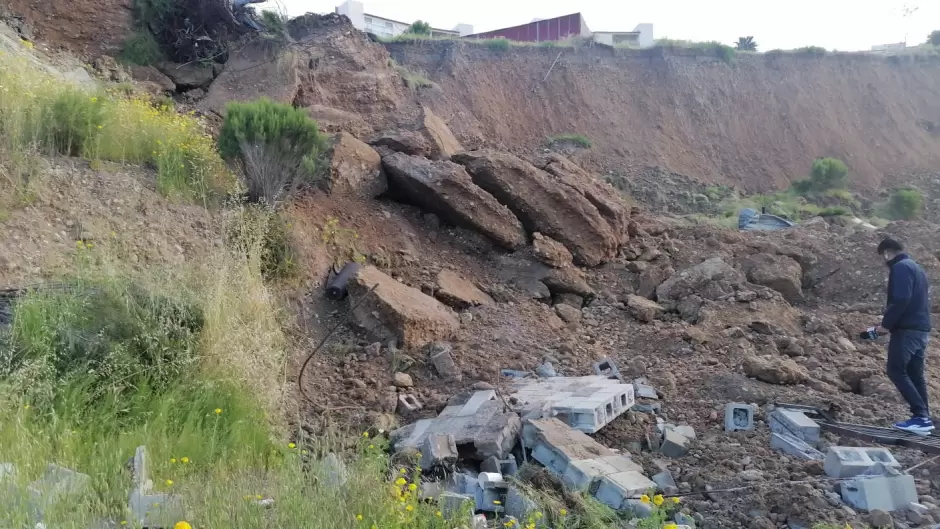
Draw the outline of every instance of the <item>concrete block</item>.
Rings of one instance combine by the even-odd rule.
[[[155,528],[172,528],[176,522],[186,519],[182,498],[178,496],[166,494],[146,494],[134,489],[129,496],[129,508],[132,524],[140,527]]]
[[[771,448],[781,451],[792,456],[807,460],[816,460],[820,461],[824,460],[823,454],[802,440],[788,433],[772,433],[771,438]]]
[[[662,443],[660,446],[660,452],[667,457],[678,458],[686,455],[689,449],[688,446],[691,440],[676,429],[666,429],[663,434]]]
[[[808,417],[802,412],[780,408],[773,411],[770,417],[770,423],[771,431],[777,433],[787,433],[796,437],[810,444],[813,444],[819,441],[821,428],[817,423]]]
[[[752,406],[748,404],[738,403],[728,403],[725,408],[725,432],[742,431],[749,431],[754,429],[754,410]]]
[[[476,508],[475,500],[472,496],[464,494],[460,494],[448,492],[444,492],[439,497],[439,507],[444,518],[450,519],[458,515],[465,510],[472,513]]]
[[[568,487],[581,492],[589,492],[596,489],[600,479],[605,476],[621,472],[635,471],[642,472],[642,467],[625,456],[611,456],[570,462],[562,476],[562,482]]]
[[[652,476],[652,480],[657,486],[659,490],[666,494],[674,494],[678,493],[678,487],[672,474],[667,470]]]
[[[510,487],[506,495],[505,512],[507,516],[521,520],[527,520],[529,516],[541,510],[537,502],[528,497],[520,490],[516,487]],[[537,522],[537,526],[543,526],[545,524]]]
[[[413,395],[407,394],[399,394],[398,401],[397,413],[401,414],[412,413],[419,411],[424,407]]]
[[[632,381],[635,391],[635,397],[640,398],[658,400],[659,396],[654,387],[650,385],[647,379],[643,378],[639,378]]]
[[[455,440],[452,435],[440,433],[436,433],[428,436],[424,444],[421,449],[421,457],[420,464],[423,469],[431,469],[436,467],[440,467],[446,469],[453,469],[457,463],[458,453]]]
[[[877,463],[881,463],[888,467],[892,467],[900,469],[901,465],[886,448],[866,448],[831,446],[825,458],[824,469],[828,476],[838,478],[855,477],[866,473]]]
[[[616,510],[620,510],[627,500],[641,495],[656,488],[656,484],[638,471],[627,471],[608,475],[603,477],[594,496],[598,501]]]
[[[842,482],[841,487],[842,499],[853,508],[867,510],[880,509],[888,512],[906,509],[910,504],[919,501],[913,476],[905,475],[891,476],[862,477]]]
[[[597,375],[619,380],[620,382],[624,382],[624,379],[615,363],[610,358],[606,358],[593,364],[594,371]]]

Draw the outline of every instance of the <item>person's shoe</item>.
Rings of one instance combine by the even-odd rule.
[[[894,427],[900,430],[923,435],[928,434],[935,429],[934,425],[930,418],[918,417],[913,417],[911,419],[894,424]]]

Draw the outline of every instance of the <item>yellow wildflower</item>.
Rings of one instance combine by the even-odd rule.
[[[664,497],[658,494],[653,497],[653,503],[657,506],[661,506],[664,502]]]

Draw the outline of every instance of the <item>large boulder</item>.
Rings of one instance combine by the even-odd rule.
[[[548,153],[537,160],[536,165],[558,179],[562,184],[570,187],[589,200],[597,209],[620,239],[622,243],[629,239],[628,228],[630,221],[630,211],[625,207],[622,197],[612,186],[599,180],[565,157],[557,153]]]
[[[453,160],[465,166],[476,184],[493,195],[499,202],[508,206],[529,233],[539,232],[561,242],[572,252],[576,264],[587,266],[597,266],[615,257],[620,240],[594,205],[584,196],[568,186],[560,185],[551,175],[514,155],[492,151],[472,151],[454,155]]]
[[[420,131],[427,141],[430,147],[429,154],[432,159],[439,160],[449,160],[455,154],[464,150],[460,143],[454,136],[444,121],[433,113],[429,108],[422,106],[422,114]]]
[[[782,294],[788,302],[795,303],[803,300],[802,283],[802,268],[798,262],[788,256],[759,253],[751,256],[744,260],[742,267],[748,280],[752,283],[770,288]]]
[[[693,295],[697,295],[703,299],[715,300],[725,295],[733,293],[736,287],[744,283],[744,278],[742,274],[716,256],[693,267],[682,271],[666,280],[656,288],[657,300],[661,303],[676,303],[683,298]]]
[[[743,370],[747,376],[767,383],[781,385],[792,385],[806,383],[809,379],[809,375],[799,364],[788,358],[772,356],[751,356],[744,359]]]
[[[380,156],[373,148],[346,132],[341,132],[332,139],[327,157],[329,161],[329,170],[325,185],[330,193],[369,198],[374,198],[384,193],[388,187],[387,181],[382,169],[382,161]]]
[[[463,167],[454,163],[445,161],[433,161],[400,153],[391,153],[382,158],[392,191],[401,198],[454,224],[480,232],[500,246],[509,250],[514,250],[527,244],[526,235],[519,221],[508,208],[502,205],[491,195],[475,185]]]
[[[428,157],[431,148],[424,136],[418,132],[401,130],[403,131],[397,131],[387,132],[377,138],[370,143],[377,147],[386,147],[393,151],[415,156]]]
[[[224,116],[226,104],[231,101],[251,101],[264,97],[280,103],[292,104],[296,98],[300,86],[298,54],[289,48],[283,49],[260,38],[243,47],[236,47],[216,79],[209,88],[207,97],[200,102],[200,109]]]
[[[454,272],[449,270],[442,270],[437,276],[435,296],[446,304],[456,309],[461,310],[474,306],[488,305],[493,303],[493,299],[474,285]]]
[[[354,305],[359,304],[353,312],[353,320],[368,332],[374,339],[383,340],[395,339],[406,348],[419,348],[436,341],[451,339],[459,330],[459,322],[454,312],[435,299],[397,281],[372,266],[366,266],[359,269],[348,284],[351,301]],[[369,290],[376,287],[370,295]]]
[[[190,64],[162,63],[158,66],[159,71],[173,81],[177,90],[185,90],[199,88],[205,88],[211,84],[215,76],[214,68],[210,65],[206,66],[194,63]]]

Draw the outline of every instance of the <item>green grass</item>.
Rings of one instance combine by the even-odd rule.
[[[166,195],[201,200],[226,194],[233,189],[235,181],[216,151],[214,142],[200,122],[192,115],[180,115],[167,106],[156,107],[149,99],[128,96],[120,90],[105,91],[99,88],[81,88],[37,71],[26,59],[0,54],[0,106],[0,166],[4,159],[34,151],[38,154],[63,154],[83,157],[92,161],[103,160],[150,166],[156,168],[158,189]],[[16,186],[26,186],[22,168],[8,165],[0,170]]]
[[[548,140],[549,144],[566,143],[570,143],[583,148],[591,148],[593,144],[591,140],[582,134],[570,133],[565,133],[550,137]]]

